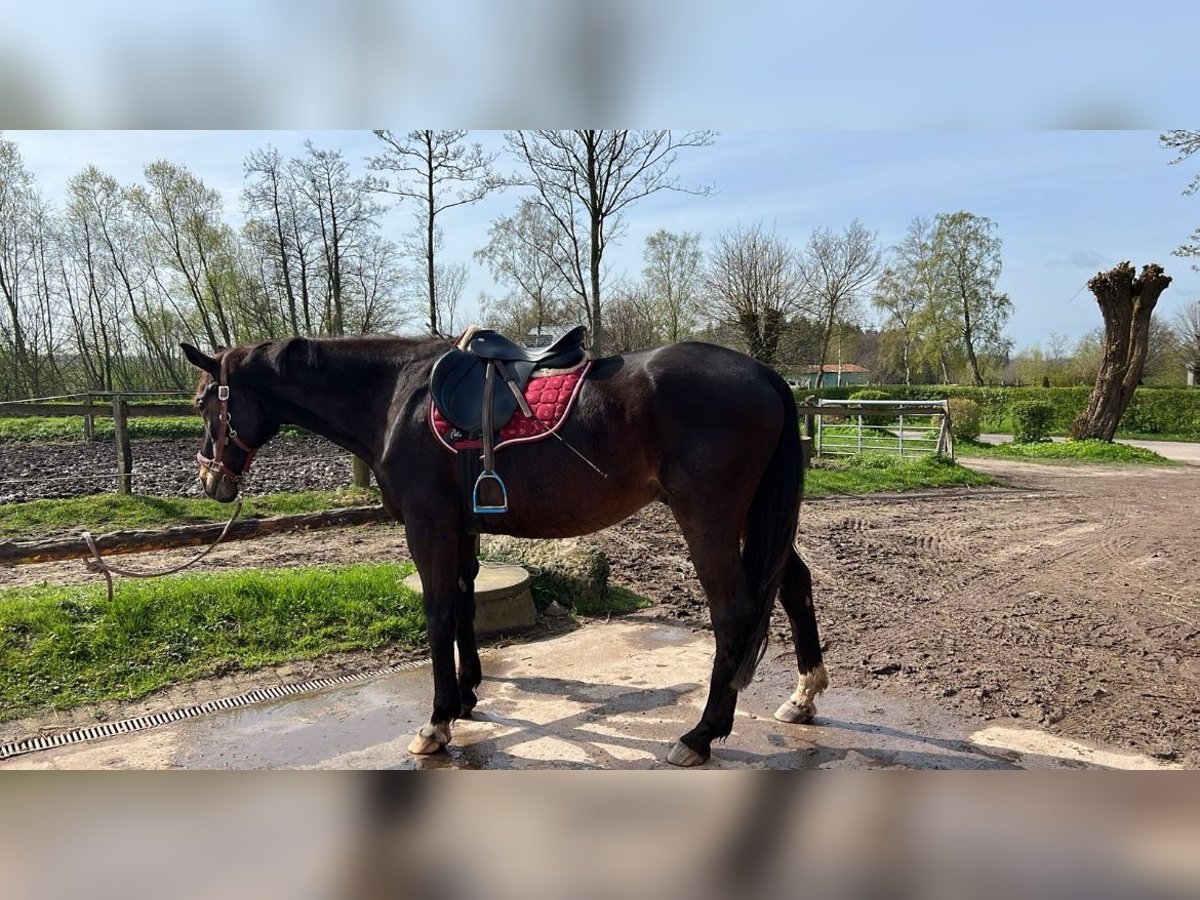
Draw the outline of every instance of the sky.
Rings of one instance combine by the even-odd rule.
[[[684,185],[712,187],[708,196],[661,192],[628,209],[622,235],[610,245],[605,258],[612,274],[639,275],[644,238],[660,228],[701,232],[703,248],[721,231],[761,221],[798,245],[817,227],[842,228],[856,218],[875,232],[886,247],[900,240],[913,217],[965,210],[995,220],[1003,245],[1003,270],[998,287],[1013,299],[1014,313],[1009,330],[1018,348],[1046,343],[1053,332],[1074,339],[1102,324],[1099,311],[1085,284],[1090,276],[1127,258],[1137,266],[1159,261],[1175,280],[1158,304],[1165,316],[1200,296],[1200,273],[1171,252],[1200,224],[1200,196],[1181,195],[1200,159],[1173,166],[1153,131],[725,131],[709,147],[682,151],[676,171]],[[338,147],[356,167],[378,147],[370,131],[67,131],[6,131],[4,137],[15,142],[48,201],[60,204],[68,178],[90,163],[125,183],[137,182],[145,165],[160,158],[184,165],[223,195],[227,221],[241,225],[242,160],[253,150],[271,143],[288,155],[302,153],[305,139],[325,148]],[[490,221],[513,210],[521,194],[511,190],[491,195],[478,205],[450,210],[440,219],[446,239],[443,261],[467,264],[472,272],[463,302],[470,314],[481,292],[501,292],[471,254],[485,243]],[[396,240],[411,227],[415,207],[401,203],[384,214],[383,231]],[[498,167],[514,171],[518,161],[505,153],[502,133],[479,131],[470,135],[499,156]]]

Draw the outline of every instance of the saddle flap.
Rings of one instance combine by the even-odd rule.
[[[487,362],[468,352],[452,348],[436,361],[430,376],[430,388],[433,401],[440,413],[456,428],[468,435],[481,435],[483,431],[483,401]],[[493,397],[492,407],[493,429],[498,430],[510,421],[518,406],[516,397],[498,378]],[[527,383],[534,367],[530,362],[509,362],[508,369],[521,388]]]

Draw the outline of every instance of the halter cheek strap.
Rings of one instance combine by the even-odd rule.
[[[258,449],[247,444],[240,438],[231,424],[228,407],[230,395],[230,389],[227,383],[227,374],[226,361],[222,358],[218,388],[218,398],[220,402],[217,436],[213,446],[213,456],[209,458],[204,456],[202,452],[197,453],[197,462],[204,468],[211,469],[215,468],[222,479],[236,483],[248,472]],[[241,472],[231,469],[224,457],[226,447],[230,440],[247,455]]]

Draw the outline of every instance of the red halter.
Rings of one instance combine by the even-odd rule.
[[[212,458],[205,457],[201,452],[197,452],[196,458],[202,469],[217,468],[218,474],[222,479],[236,483],[248,472],[258,448],[251,447],[240,438],[231,423],[228,408],[230,389],[227,383],[226,365],[224,358],[221,365],[218,388],[218,397],[220,402],[219,421],[217,436],[214,442]],[[233,470],[224,459],[225,450],[229,439],[247,455],[241,472]]]

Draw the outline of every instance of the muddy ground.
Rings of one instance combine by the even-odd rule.
[[[835,685],[872,690],[884,704],[888,698],[1003,724],[1033,727],[1200,768],[1200,467],[1062,467],[1003,461],[971,461],[1017,490],[958,492],[913,498],[844,499],[805,504],[798,543],[812,568],[827,663]],[[639,615],[707,629],[705,605],[681,539],[665,507],[654,505],[620,525],[591,537],[612,559],[612,581],[652,599],[655,605]],[[406,553],[401,529],[378,527],[266,538],[221,548],[209,558],[213,567],[399,558]],[[0,585],[86,578],[77,564],[59,563],[0,570]],[[782,682],[794,664],[784,618],[777,614],[762,677]],[[127,558],[132,566],[188,557],[189,550]],[[0,739],[34,725],[27,722],[0,727]],[[328,662],[341,672],[356,665],[353,657]],[[303,664],[306,677],[326,671],[321,664]],[[363,657],[363,668],[381,663],[376,657]],[[273,680],[283,676],[265,672],[256,678]]]

